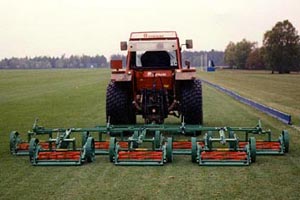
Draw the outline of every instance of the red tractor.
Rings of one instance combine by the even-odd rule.
[[[129,42],[121,42],[121,50],[128,50],[127,57],[126,68],[122,68],[122,60],[111,60],[111,67],[112,71],[111,80],[107,87],[106,106],[106,112],[107,120],[112,124],[136,124],[136,115],[142,115],[146,123],[156,123],[161,124],[168,115],[173,115],[180,118],[187,124],[202,124],[203,120],[202,99],[202,89],[200,80],[196,79],[196,69],[190,67],[190,62],[186,61],[184,68],[182,62],[181,46],[185,45],[187,49],[193,48],[192,40],[186,40],[186,43],[181,45],[178,37],[176,31],[157,31],[153,32],[133,32],[130,36]]]

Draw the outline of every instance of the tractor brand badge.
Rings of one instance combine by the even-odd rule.
[[[168,75],[165,73],[156,73],[156,76],[162,77],[166,77]]]
[[[144,33],[143,37],[144,35],[144,38],[162,38],[165,36],[163,35],[158,35],[160,34],[154,35],[156,34],[150,34]]]
[[[166,77],[167,75],[167,73],[163,72],[157,72],[155,73],[151,72],[147,72],[146,75],[146,77],[155,77],[153,76],[158,77]]]

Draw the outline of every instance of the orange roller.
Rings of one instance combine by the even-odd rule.
[[[239,148],[243,148],[249,143],[247,142],[240,142],[238,143],[239,147]]]
[[[39,152],[38,157],[40,160],[45,160],[49,159],[49,152]]]
[[[121,148],[128,148],[128,142],[120,141],[119,144]]]
[[[246,152],[202,152],[201,154],[201,158],[204,160],[245,160],[247,159],[247,155]]]
[[[173,144],[173,149],[191,149],[192,147],[192,145],[190,141],[176,141],[178,142],[174,141]]]
[[[158,160],[158,161],[162,160],[162,152],[158,151],[120,151],[118,154],[119,161],[120,160]]]
[[[50,146],[48,142],[40,142],[39,145],[40,145],[42,149],[50,149]],[[56,145],[55,147],[55,143],[51,143],[52,147],[52,149],[55,149]]]
[[[205,145],[205,143],[204,142],[197,142],[197,144],[199,144],[203,149]]]
[[[281,146],[279,142],[263,142],[257,141],[256,144],[256,148],[259,149],[265,149],[276,150],[280,150]]]
[[[28,150],[29,148],[29,143],[21,143],[19,144],[18,145],[18,149],[21,150]]]
[[[108,151],[109,147],[109,142],[107,141],[101,142],[97,142],[96,140],[95,144],[95,148],[98,149],[107,149]]]

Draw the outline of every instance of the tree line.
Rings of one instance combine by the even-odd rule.
[[[0,61],[0,69],[49,69],[54,68],[52,69],[69,68],[101,68],[106,67],[108,66],[106,57],[102,55],[90,56],[85,55],[79,56],[75,56],[73,55],[69,57],[64,56],[63,54],[61,57],[55,57],[41,56],[30,58],[29,57],[21,58],[11,57],[13,58],[5,58]]]
[[[232,68],[243,69],[264,69],[271,70],[273,74],[276,70],[279,73],[289,73],[292,71],[300,71],[300,38],[297,31],[293,25],[288,20],[284,20],[284,21],[276,23],[274,27],[270,30],[266,31],[263,38],[263,43],[262,47],[258,47],[256,42],[247,41],[246,39],[236,43],[230,41],[225,50],[224,60],[227,65]]]
[[[64,55],[60,57],[56,57],[42,56],[30,58],[29,57],[21,58],[11,57],[13,58],[5,58],[0,61],[0,69],[50,69],[73,68],[106,68],[110,65],[109,61],[106,57],[102,55],[90,56],[84,55],[80,56],[76,56],[72,55],[69,58]],[[187,60],[191,61],[192,66],[199,66],[203,65],[203,60],[205,60],[200,58],[214,59],[216,65],[224,65],[224,52],[220,51],[213,51],[213,50],[209,52],[205,51],[194,51],[192,52],[188,51],[184,51],[182,55],[184,60],[182,61]],[[126,63],[126,56],[118,54],[115,54],[110,57],[110,60],[122,59],[124,66]]]

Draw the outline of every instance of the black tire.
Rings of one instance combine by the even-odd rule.
[[[181,111],[182,115],[184,118],[184,122],[187,124],[193,124],[202,125],[203,123],[203,118],[202,97],[202,85],[200,80],[195,80],[191,81],[188,81],[184,82],[181,86]]]
[[[86,155],[86,161],[89,162],[89,163],[94,161],[95,159],[95,147],[94,138],[92,137],[88,137],[86,141],[86,147],[85,145]]]
[[[17,139],[19,135],[19,133],[15,131],[12,131],[10,134],[10,151],[12,154],[16,153],[16,149]]]
[[[123,124],[135,124],[136,122],[136,117],[135,113],[134,108],[132,105],[132,103],[131,88],[130,83],[124,83],[110,82],[108,86],[107,85],[106,102],[106,114],[107,122],[109,117],[110,119],[110,123],[114,125]]]

